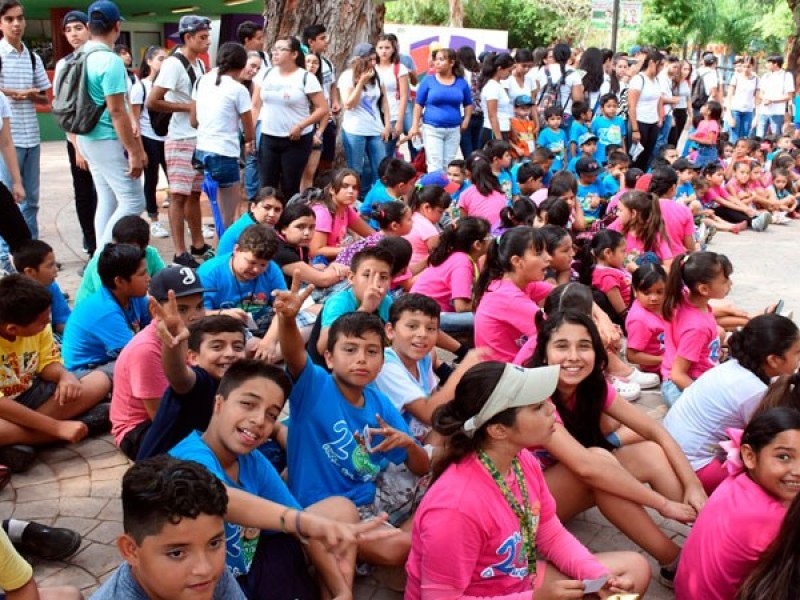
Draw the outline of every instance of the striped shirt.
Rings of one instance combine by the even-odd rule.
[[[36,66],[35,74],[32,70],[31,60],[28,48],[23,44],[22,52],[17,51],[6,39],[1,39],[0,44],[0,58],[2,62],[2,68],[0,72],[0,89],[13,90],[26,90],[32,88],[42,91],[48,90],[51,86],[40,57],[34,54]],[[15,147],[26,148],[34,147],[40,144],[40,133],[34,103],[30,100],[17,101],[9,98],[12,113],[11,118],[11,133]]]

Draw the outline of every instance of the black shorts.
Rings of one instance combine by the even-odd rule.
[[[30,388],[16,397],[15,400],[24,406],[34,411],[39,409],[47,400],[53,396],[57,388],[57,384],[46,381],[38,377],[34,377]]]
[[[323,132],[322,141],[322,150],[320,160],[328,162],[333,162],[335,158],[337,137],[337,127],[335,119],[331,119]]]
[[[317,600],[319,596],[318,586],[310,574],[302,546],[295,537],[282,533],[266,533],[262,532],[248,573],[239,577],[238,583],[249,600]]]

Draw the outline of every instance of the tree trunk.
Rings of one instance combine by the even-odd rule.
[[[383,29],[385,9],[382,3],[378,5],[374,0],[265,0],[264,16],[266,21],[265,34],[266,45],[269,49],[280,34],[299,36],[305,26],[318,23],[326,26],[329,38],[329,48],[326,56],[334,64],[339,74],[346,66],[347,60],[356,44],[367,41],[374,42]]]
[[[455,27],[459,28],[463,27],[464,19],[464,9],[462,0],[449,0],[450,14],[450,27]]]
[[[792,13],[796,32],[787,39],[786,49],[785,66],[786,70],[795,74],[796,80],[798,76],[797,67],[800,60],[800,43],[797,42],[800,40],[800,1],[796,0],[787,0],[790,9]]]

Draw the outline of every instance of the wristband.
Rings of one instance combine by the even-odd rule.
[[[443,385],[454,371],[454,370],[448,363],[443,362],[433,371],[439,379],[440,385]]]
[[[303,544],[308,544],[308,537],[302,531],[300,525],[300,516],[302,512],[301,510],[297,510],[295,520],[295,533],[299,539]]]
[[[469,347],[462,343],[454,352],[456,358],[455,362],[457,363],[461,361],[465,358],[469,351]]]
[[[292,509],[287,507],[284,510],[281,514],[279,518],[280,522],[280,529],[282,533],[284,533],[288,534],[289,532],[286,526],[286,514]]]

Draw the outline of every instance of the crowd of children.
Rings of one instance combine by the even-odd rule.
[[[626,85],[642,65],[630,119],[618,73],[586,91],[560,43],[530,84],[530,52],[488,54],[477,71],[465,73],[454,50],[437,48],[414,108],[406,105],[417,76],[403,65],[393,36],[357,46],[351,67],[338,80],[325,57],[326,30],[312,27],[303,32],[314,80],[306,81],[301,41],[287,36],[276,41],[272,65],[250,81],[263,137],[254,169],[268,186],[248,186],[247,206],[240,206],[238,177],[219,123],[243,128],[246,153],[255,153],[250,98],[237,87],[248,57],[240,45],[223,46],[216,70],[199,78],[186,128],[195,128],[205,174],[219,185],[222,233],[215,251],[195,235],[167,267],[149,237],[165,237],[147,202],[152,224],[134,214],[115,219],[87,267],[73,307],[56,282],[58,258],[43,240],[22,240],[10,250],[15,272],[0,281],[0,462],[15,473],[27,469],[44,443],[73,442],[110,429],[117,447],[135,463],[122,479],[123,534],[117,543],[124,562],[93,595],[99,598],[255,598],[350,598],[356,574],[377,566],[406,567],[406,598],[636,597],[646,593],[652,574],[646,559],[632,552],[590,553],[562,524],[593,506],[658,564],[656,576],[682,599],[776,599],[777,562],[796,565],[797,494],[800,489],[800,395],[795,389],[800,353],[800,331],[778,305],[753,318],[726,301],[735,268],[726,256],[707,250],[716,232],[760,231],[798,218],[800,148],[791,137],[743,137],[720,151],[722,106],[709,94],[682,157],[672,143],[641,149],[659,133],[649,118],[650,87],[664,60],[654,49],[619,57]],[[300,179],[313,148],[320,161],[342,100],[348,167]],[[173,163],[186,148],[167,138],[171,199],[189,216],[194,184]],[[176,102],[166,59],[161,74],[149,78],[151,117]],[[659,390],[668,410],[663,426],[632,405],[645,389]],[[456,159],[457,136],[482,113],[484,144]],[[659,527],[648,507],[665,519],[694,524],[683,548]],[[30,585],[30,569],[15,561],[0,577],[12,592]],[[428,162],[402,159],[403,131],[410,128],[412,140],[432,149]],[[211,114],[207,90],[221,86],[231,114]],[[99,0],[86,23],[114,20],[111,1]],[[209,29],[199,17],[183,18],[184,42]],[[76,597],[68,588],[41,597]],[[14,542],[24,524],[8,529]]]

